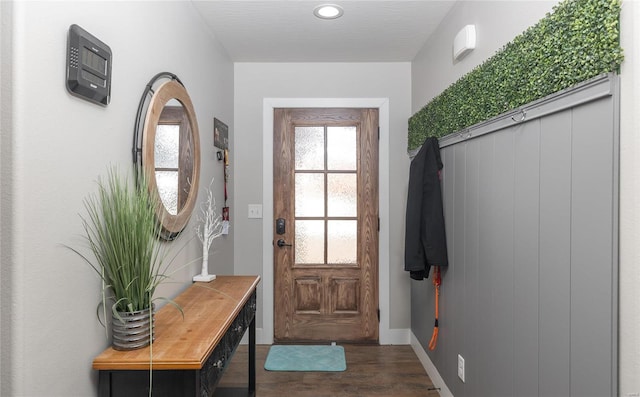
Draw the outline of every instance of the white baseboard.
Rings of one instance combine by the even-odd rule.
[[[453,395],[440,375],[437,369],[430,359],[426,352],[412,331],[411,334],[411,345],[418,358],[421,362],[427,373],[434,385],[434,387],[439,388],[439,393],[441,397],[454,397]]]
[[[388,330],[380,329],[379,345],[406,345],[410,344],[410,329],[386,329]]]

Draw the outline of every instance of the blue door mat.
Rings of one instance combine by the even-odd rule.
[[[274,345],[270,347],[264,367],[267,371],[313,371],[338,372],[346,370],[346,362],[344,350],[343,346],[323,345]]]

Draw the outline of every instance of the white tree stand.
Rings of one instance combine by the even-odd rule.
[[[216,275],[208,274],[208,248],[203,243],[203,259],[201,273],[193,277],[193,282],[209,282],[216,279]]]
[[[221,217],[217,215],[215,200],[210,187],[207,192],[207,201],[201,206],[201,214],[198,218],[202,223],[202,229],[199,224],[196,228],[196,234],[202,243],[203,247],[203,258],[201,272],[200,274],[193,277],[193,282],[209,282],[215,279],[217,275],[212,275],[208,274],[208,263],[209,249],[214,239],[222,235],[222,222]],[[213,184],[213,179],[210,186]]]

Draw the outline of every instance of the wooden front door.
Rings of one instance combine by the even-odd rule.
[[[325,341],[378,342],[378,230],[379,226],[378,197],[378,109],[274,109],[274,301],[274,338],[276,342]]]

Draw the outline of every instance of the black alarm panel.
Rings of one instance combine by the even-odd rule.
[[[67,52],[67,76],[66,83],[68,91],[74,95],[98,104],[105,106],[110,102],[111,76],[112,66],[112,53],[110,47],[74,23],[69,29]]]

